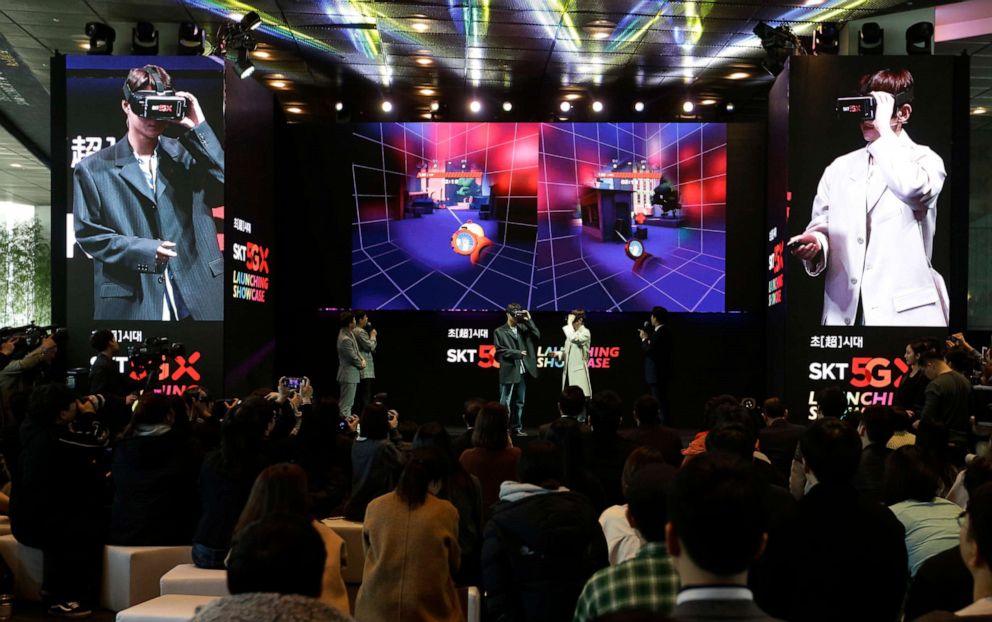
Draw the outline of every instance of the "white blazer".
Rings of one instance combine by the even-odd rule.
[[[823,249],[822,255],[804,263],[807,274],[817,276],[826,269],[822,325],[853,325],[861,296],[864,324],[874,326],[946,326],[948,322],[948,297],[943,277],[931,268],[932,243],[936,225],[936,204],[946,176],[943,160],[928,147],[914,143],[903,128],[900,134],[882,136],[864,148],[839,157],[825,169],[814,198],[811,221],[805,230],[817,238]]]

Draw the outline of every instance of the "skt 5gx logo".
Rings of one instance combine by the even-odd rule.
[[[238,262],[244,262],[245,268],[250,271],[268,274],[269,270],[267,260],[269,253],[269,249],[249,241],[247,244],[232,244],[232,251],[234,260]]]

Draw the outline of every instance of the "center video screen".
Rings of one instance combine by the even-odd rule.
[[[726,199],[726,125],[701,123],[372,123],[350,125],[352,220],[352,307],[370,309],[499,310],[514,301],[534,310],[647,311],[657,304],[678,312],[721,312],[725,311]]]

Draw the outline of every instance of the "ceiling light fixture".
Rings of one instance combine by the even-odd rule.
[[[559,106],[559,108],[562,113],[566,113],[570,111],[571,109],[571,103],[568,101],[562,101]]]
[[[240,20],[240,26],[245,30],[257,30],[262,25],[262,21],[258,13],[254,11],[251,11]]]
[[[301,114],[303,111],[303,109],[297,106],[290,106],[286,108],[286,111],[293,114]]]
[[[979,106],[973,109],[972,108],[971,114],[974,115],[983,115],[987,113],[987,109],[984,107]]]
[[[271,81],[269,84],[274,88],[279,89],[283,89],[287,87],[288,83],[284,81],[278,80],[274,80],[276,81]]]
[[[735,109],[735,105],[731,102],[728,102],[725,106],[725,110],[729,113],[733,113]]]
[[[191,22],[183,22],[179,24],[177,53],[180,55],[202,55],[205,49],[204,38],[204,31],[198,24]]]
[[[427,66],[433,64],[433,60],[431,58],[423,57],[419,57],[416,59],[416,63],[422,66]]]
[[[113,47],[116,37],[116,33],[114,29],[105,23],[99,22],[88,22],[85,26],[85,33],[89,38],[89,45],[88,54],[93,55],[109,55],[113,53]]]
[[[634,110],[637,112],[643,112],[645,108],[644,102],[638,101],[634,103]]]
[[[423,22],[417,22],[413,23],[411,27],[414,30],[421,33],[426,32],[429,28],[428,24]]]
[[[581,98],[581,94],[575,93],[570,93],[565,95],[565,99],[569,101],[573,101]]]
[[[14,168],[23,168],[23,165],[15,162],[16,163],[11,163],[11,165],[10,166]]]
[[[751,74],[746,72],[734,72],[726,76],[730,79],[734,80],[738,80],[745,79],[751,77]]]
[[[267,51],[256,51],[254,54],[255,57],[261,59],[269,59],[271,58],[271,54]]]
[[[713,105],[717,103],[715,99],[704,99],[699,102],[701,106],[702,105],[708,106]]]
[[[472,100],[469,105],[469,108],[472,113],[479,113],[482,108],[481,103],[477,100]]]
[[[384,113],[388,113],[392,112],[393,108],[393,104],[388,100],[383,100],[381,104],[381,109]]]
[[[235,63],[235,68],[241,79],[246,79],[254,73],[255,67],[253,63],[250,59],[250,53],[248,48],[241,48],[238,52],[237,60]]]
[[[343,110],[344,106],[343,102],[338,101],[335,105],[335,110],[339,112]]]
[[[437,112],[440,108],[440,106],[439,102],[435,101],[436,102],[432,102],[430,106],[430,110],[433,112]]]
[[[429,97],[434,95],[435,94],[435,90],[431,88],[422,88],[419,90],[419,94],[424,96],[428,96]]]
[[[592,103],[592,110],[597,113],[602,112],[602,111],[604,107],[602,102],[597,100]]]
[[[157,55],[159,50],[159,32],[151,22],[139,21],[132,30],[132,36],[131,53],[134,55]]]
[[[508,112],[512,111],[513,106],[512,102],[508,101],[506,101],[502,103],[502,108],[504,112]]]
[[[684,113],[689,114],[693,112],[695,106],[693,102],[687,99],[682,105],[682,109]]]
[[[859,31],[858,46],[858,55],[882,55],[884,52],[884,29],[876,22],[868,22],[863,24]]]

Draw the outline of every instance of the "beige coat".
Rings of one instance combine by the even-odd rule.
[[[452,575],[458,568],[460,557],[458,542],[458,512],[452,504],[428,494],[424,504],[411,511],[394,491],[375,499],[368,505],[363,530],[365,557],[363,580],[356,599],[355,614],[357,620],[400,622],[461,622],[464,618]]]
[[[323,540],[327,554],[322,582],[322,590],[319,600],[347,615],[351,614],[348,596],[341,572],[343,562],[346,558],[346,552],[344,540],[331,529],[319,521],[313,521],[313,525]]]

